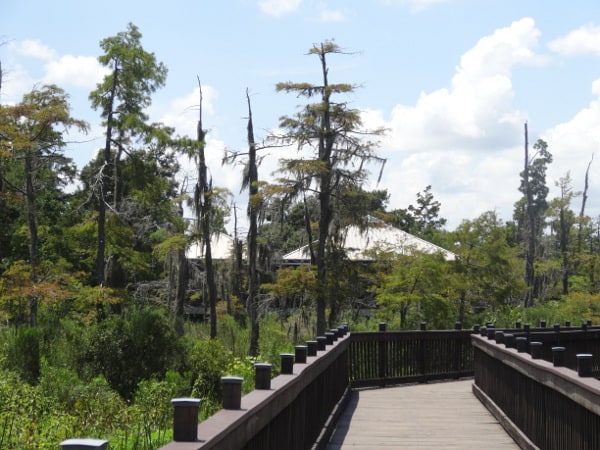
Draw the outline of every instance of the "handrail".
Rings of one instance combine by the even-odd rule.
[[[337,409],[343,410],[343,402],[349,392],[346,365],[347,361],[346,354],[349,342],[349,336],[341,337],[328,348],[315,356],[308,356],[305,363],[293,364],[293,373],[280,375],[271,380],[271,390],[255,390],[241,398],[241,408],[237,410],[221,410],[198,425],[197,438],[194,442],[171,442],[160,450],[237,449],[310,449],[319,438],[332,413]]]
[[[197,439],[193,442],[172,442],[160,450],[193,450],[219,448],[244,449],[319,449],[324,447],[335,424],[336,417],[344,408],[351,388],[397,384],[409,382],[424,382],[429,380],[473,375],[473,352],[470,342],[471,331],[452,330],[444,331],[423,331],[368,332],[352,333],[341,338],[315,357],[307,357],[306,364],[294,364],[292,375],[280,375],[272,380],[271,390],[256,390],[241,398],[241,410],[221,410],[197,426]]]
[[[471,330],[435,330],[433,331],[395,331],[352,333],[349,351],[349,371],[350,383],[353,388],[362,387],[384,386],[412,382],[423,382],[439,379],[454,379],[473,375],[473,352],[470,341]]]
[[[475,353],[475,375],[474,392],[498,419],[523,448],[561,449],[600,448],[600,381],[590,376],[579,376],[578,372],[561,364],[543,359],[535,359],[528,353],[481,336],[473,335],[472,340]],[[579,336],[579,346],[590,345],[589,334],[572,331],[560,336],[561,343],[569,341],[573,347]],[[536,333],[530,339],[546,340],[545,348],[553,344],[550,335]]]

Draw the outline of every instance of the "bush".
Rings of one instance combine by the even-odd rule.
[[[129,318],[113,317],[105,320],[92,329],[88,345],[82,357],[82,363],[85,367],[84,376],[88,376],[99,373],[103,374],[112,388],[116,390],[124,399],[131,400],[138,384],[141,380],[155,378],[162,379],[167,370],[178,366],[181,352],[175,332],[169,325],[163,314],[150,310],[144,310],[133,312]]]
[[[37,328],[24,327],[20,327],[15,335],[10,338],[8,342],[8,348],[6,362],[6,368],[19,374],[23,380],[30,384],[34,385],[38,382],[40,375],[40,334]]]

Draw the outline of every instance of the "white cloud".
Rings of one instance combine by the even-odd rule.
[[[46,73],[44,77],[44,83],[52,83],[60,85],[70,85],[82,88],[93,89],[109,71],[106,67],[102,66],[95,57],[83,56],[64,55],[47,63],[45,66]]]
[[[406,6],[410,9],[410,11],[414,13],[418,13],[434,5],[444,3],[450,0],[384,0],[384,3],[393,4],[398,4]]]
[[[320,13],[320,17],[321,21],[326,22],[341,22],[345,20],[346,18],[344,12],[339,10],[333,10],[323,9]]]
[[[22,55],[36,58],[49,61],[55,59],[57,56],[57,52],[44,44],[43,44],[38,40],[24,40],[26,41],[16,42],[11,41],[9,44],[9,48],[16,53]]]
[[[515,109],[512,102],[514,95],[511,78],[511,70],[514,65],[531,61],[536,58],[532,49],[536,46],[539,33],[531,19],[526,18],[516,22],[485,37],[463,55],[449,88],[442,88],[430,93],[423,92],[414,106],[398,105],[393,109],[391,119],[387,126],[392,130],[388,143],[389,147],[399,151],[423,151],[440,150],[453,151],[457,149],[470,148],[485,151],[504,148],[514,142],[515,131],[525,119],[523,114]]]
[[[22,65],[14,65],[7,68],[3,66],[2,70],[3,79],[0,101],[5,104],[15,104],[21,101],[24,94],[32,89],[35,83],[35,81],[28,73]]]
[[[600,55],[600,26],[586,25],[570,32],[566,35],[556,39],[547,44],[550,50],[563,55],[588,54]]]
[[[583,189],[583,178],[588,164],[593,155],[600,149],[600,98],[596,97],[587,107],[581,110],[568,121],[557,125],[543,133],[542,138],[548,143],[548,147],[553,156],[553,161],[548,172],[550,179],[547,184],[551,185],[569,171],[575,184],[571,187],[576,191]],[[592,164],[592,172],[590,178],[590,190],[588,194],[591,200],[597,205],[600,194],[600,181],[596,175],[598,173],[597,160]],[[597,90],[600,80],[596,80],[592,85],[596,88],[595,95],[599,96],[600,94]],[[595,216],[588,211],[588,215]],[[596,210],[596,216],[600,211]]]
[[[197,132],[198,108],[200,100],[200,92],[197,86],[193,91],[181,97],[174,99],[167,108],[167,112],[162,114],[158,120],[168,126],[174,127],[179,135],[191,137],[195,137]],[[215,110],[215,103],[218,97],[217,91],[211,85],[206,85],[202,87],[202,107],[203,119],[214,114]]]
[[[272,16],[278,17],[283,15],[292,13],[298,10],[303,0],[259,0],[258,5],[261,11],[266,14]]]
[[[512,69],[519,64],[536,64],[540,61],[535,51],[540,33],[531,18],[524,18],[481,39],[462,56],[449,86],[428,93],[422,92],[415,105],[395,105],[388,121],[382,120],[383,114],[371,111],[365,117],[365,125],[372,126],[378,123],[391,130],[383,142],[380,154],[388,160],[380,188],[386,188],[392,195],[393,208],[403,208],[415,202],[417,194],[430,184],[435,197],[442,203],[442,216],[457,220],[461,218],[474,218],[486,211],[498,210],[502,217],[511,219],[513,203],[517,200],[522,147],[523,125],[526,119],[525,114],[516,109],[513,103]],[[450,229],[459,223],[449,222]]]

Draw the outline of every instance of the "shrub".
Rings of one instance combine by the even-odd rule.
[[[40,335],[38,329],[27,327],[20,327],[17,332],[8,342],[8,348],[6,362],[6,368],[19,374],[23,380],[33,385],[38,382],[40,374]]]
[[[147,310],[133,312],[129,318],[113,317],[105,320],[99,324],[91,331],[90,339],[81,361],[86,367],[87,376],[99,373],[103,374],[110,385],[115,390],[125,399],[131,400],[139,382],[146,379],[157,378],[161,379],[168,370],[177,367],[181,352],[175,332],[169,325],[164,315],[156,311]]]

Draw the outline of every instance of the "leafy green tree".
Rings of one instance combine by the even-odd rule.
[[[575,214],[570,207],[572,202],[580,193],[573,191],[571,177],[569,171],[565,176],[559,179],[556,185],[560,190],[560,196],[552,200],[549,205],[550,226],[556,237],[556,246],[561,261],[562,271],[561,275],[562,295],[568,295],[569,291],[569,279],[573,269],[572,265],[573,257],[573,236],[577,220]]]
[[[31,277],[34,284],[38,281],[38,269],[41,262],[40,251],[39,215],[37,210],[48,206],[39,200],[40,195],[52,206],[61,195],[60,188],[72,179],[75,170],[71,160],[65,157],[63,152],[66,145],[64,133],[72,127],[83,131],[87,130],[87,123],[71,117],[67,94],[55,85],[41,87],[25,95],[21,103],[14,106],[4,106],[0,108],[0,145],[3,170],[0,170],[1,185],[24,199],[25,211],[25,219],[28,235],[28,259],[31,266]],[[37,312],[38,300],[34,295],[30,300],[30,313],[29,322],[34,327],[37,322]]]
[[[123,176],[121,162],[122,155],[126,152],[131,141],[148,134],[153,128],[146,123],[148,118],[145,112],[151,103],[151,94],[164,85],[166,79],[167,69],[163,64],[157,61],[154,54],[146,52],[141,45],[141,34],[136,26],[130,23],[125,31],[101,41],[100,45],[104,52],[98,59],[101,64],[108,68],[110,72],[89,96],[94,109],[99,109],[105,125],[106,142],[102,154],[102,165],[99,172],[94,177],[94,193],[97,203],[97,220],[98,226],[97,237],[96,280],[99,285],[107,285],[108,277],[106,270],[106,240],[107,206],[112,196],[112,210],[119,211],[123,194]]]
[[[377,306],[391,319],[399,316],[401,329],[413,328],[421,321],[426,321],[434,328],[446,328],[452,317],[450,300],[447,295],[447,283],[450,266],[441,254],[430,254],[414,252],[410,255],[396,255],[392,257],[390,269],[382,275],[379,286],[375,288]]]
[[[465,323],[472,310],[482,308],[493,311],[508,306],[514,306],[520,299],[525,289],[522,273],[522,262],[518,254],[519,248],[510,245],[508,237],[509,233],[505,225],[495,212],[489,211],[472,220],[464,220],[450,236],[454,244],[452,251],[458,256],[453,263],[452,275],[449,285],[458,302],[458,320]]]
[[[121,189],[122,197],[119,210],[107,215],[104,228],[106,232],[105,245],[108,254],[106,276],[107,285],[117,288],[124,288],[129,284],[140,283],[159,278],[161,274],[160,267],[153,258],[154,247],[177,232],[183,232],[183,220],[179,214],[177,206],[178,196],[178,184],[175,178],[179,168],[175,153],[171,148],[171,134],[172,130],[156,125],[153,133],[145,137],[144,141],[139,143],[140,148],[130,148],[121,162],[121,170],[124,177]],[[87,216],[83,216],[80,222],[73,225],[73,238],[70,243],[73,247],[73,252],[82,256],[79,262],[85,271],[94,271],[93,252],[97,229]],[[94,187],[90,182],[104,164],[102,154],[82,169],[82,188],[77,194],[77,203],[81,205],[81,209],[98,206],[93,203]]]
[[[403,230],[414,235],[429,241],[433,241],[436,233],[442,229],[446,224],[447,220],[439,215],[440,213],[441,203],[435,199],[431,189],[431,185],[428,185],[423,192],[417,193],[416,205],[410,205],[405,209],[398,209],[391,212],[392,220],[393,224]]]
[[[351,109],[346,102],[333,101],[332,95],[351,93],[354,89],[353,85],[345,83],[330,83],[327,58],[332,55],[343,53],[340,47],[332,41],[326,41],[309,49],[308,54],[318,56],[321,66],[322,83],[318,84],[290,82],[277,83],[276,89],[310,99],[317,97],[317,101],[306,105],[294,116],[285,116],[280,119],[280,127],[284,132],[283,141],[290,143],[295,142],[300,150],[312,150],[313,158],[283,159],[281,170],[291,176],[288,180],[283,180],[292,193],[300,193],[313,190],[317,192],[319,203],[319,221],[315,262],[319,287],[316,300],[317,320],[317,334],[323,334],[326,328],[327,278],[327,250],[331,236],[330,231],[332,223],[336,218],[332,200],[340,185],[361,185],[367,175],[366,164],[377,159],[374,151],[375,143],[364,139],[368,134],[381,134],[382,130],[369,131],[362,129],[360,111]]]

